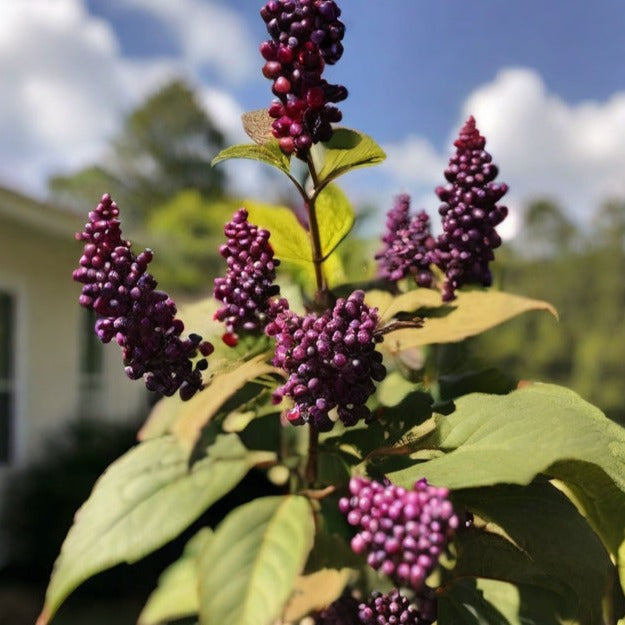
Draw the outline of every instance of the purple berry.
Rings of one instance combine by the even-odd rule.
[[[343,53],[342,40],[345,30],[344,25],[338,18],[342,12],[333,0],[271,0],[261,10],[261,16],[272,39],[261,44],[260,51],[266,62],[262,70],[265,77],[274,81],[272,90],[277,99],[269,108],[269,113],[273,120],[272,131],[284,153],[295,155],[305,160],[312,144],[329,140],[333,133],[331,124],[341,120],[341,112],[330,104],[345,100],[348,91],[343,86],[329,84],[322,76],[325,65],[337,63]]]
[[[101,342],[108,343],[114,338],[122,349],[123,361],[126,374],[132,379],[144,378],[146,386],[149,390],[170,396],[179,390],[182,399],[187,400],[203,387],[201,372],[207,368],[207,359],[202,358],[193,363],[197,355],[208,356],[213,350],[213,346],[194,333],[184,340],[180,338],[185,326],[176,316],[176,306],[166,293],[156,289],[157,283],[146,268],[152,259],[152,252],[148,249],[136,256],[131,249],[131,243],[122,238],[118,207],[106,193],[95,210],[91,211],[84,231],[76,235],[77,240],[85,242],[79,268],[73,272],[73,279],[83,284],[80,302],[82,306],[94,310],[97,316],[95,331]]]
[[[289,376],[285,384],[276,390],[275,399],[278,404],[286,395],[295,401],[295,405],[286,415],[288,420],[295,425],[309,423],[319,431],[330,431],[338,417],[347,426],[355,425],[360,419],[368,419],[372,416],[365,404],[370,395],[375,391],[375,384],[385,377],[386,371],[382,363],[382,356],[375,348],[378,338],[374,333],[378,321],[377,310],[368,307],[364,302],[364,291],[355,291],[346,299],[339,299],[333,308],[320,315],[312,314],[302,317],[289,310],[282,311],[266,327],[265,332],[277,340],[273,364],[285,370]]]
[[[458,527],[459,521],[448,498],[448,490],[429,486],[425,480],[420,480],[408,491],[389,483],[384,484],[364,478],[356,477],[351,479],[349,487],[352,496],[339,499],[339,508],[346,516],[351,525],[359,527],[359,531],[352,539],[352,548],[357,553],[367,553],[369,565],[387,574],[396,584],[409,586],[418,592],[425,591],[425,580],[437,565],[439,556]],[[365,498],[369,515],[360,515],[360,504]]]
[[[443,288],[443,301],[452,301],[455,297],[455,290],[467,283],[476,283],[489,287],[493,280],[488,265],[494,258],[493,250],[501,244],[501,239],[494,228],[507,216],[508,208],[496,204],[508,190],[507,184],[494,182],[499,170],[491,161],[491,155],[484,150],[486,141],[476,127],[475,119],[471,115],[460,132],[459,138],[454,142],[457,151],[450,159],[445,174],[448,184],[437,188],[436,193],[443,203],[439,209],[442,219],[443,232],[438,238],[436,248],[436,264],[445,272],[446,278]]]
[[[220,253],[226,260],[228,269],[225,277],[217,277],[214,282],[214,297],[225,305],[216,311],[214,318],[225,323],[227,331],[222,338],[229,347],[237,344],[236,331],[261,332],[268,321],[274,318],[277,313],[287,306],[286,300],[275,298],[279,293],[279,288],[274,282],[276,275],[276,268],[279,264],[269,243],[270,232],[249,223],[247,210],[240,208],[223,230],[228,239],[227,243],[220,248]]]
[[[430,287],[433,281],[433,276],[429,266],[435,259],[434,253],[435,241],[430,232],[430,222],[427,213],[423,210],[410,219],[410,196],[403,194],[396,198],[396,202],[388,213],[386,222],[387,230],[382,239],[384,244],[383,249],[374,256],[378,262],[378,273],[380,277],[395,282],[402,279],[411,274],[419,286]]]
[[[419,610],[404,596],[395,588],[385,595],[377,591],[373,592],[368,603],[360,603],[358,611],[360,625],[430,625],[433,621],[423,617]]]

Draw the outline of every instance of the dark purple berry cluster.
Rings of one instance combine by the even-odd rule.
[[[384,484],[355,476],[350,481],[349,488],[351,496],[339,499],[339,508],[346,516],[349,524],[361,529],[352,539],[351,545],[355,554],[367,553],[367,561],[369,565],[390,577],[396,584],[409,586],[419,593],[424,589],[426,579],[436,566],[439,558],[460,523],[448,498],[449,490],[429,485],[425,479],[417,481],[411,490],[388,483]]]
[[[130,243],[122,238],[118,207],[107,193],[95,209],[89,213],[89,220],[83,232],[77,233],[76,238],[85,242],[79,268],[73,272],[73,279],[83,284],[80,305],[95,311],[97,315],[96,332],[101,342],[108,343],[114,338],[121,347],[126,374],[132,379],[144,378],[147,389],[169,396],[180,390],[181,399],[188,399],[202,387],[202,371],[208,366],[205,357],[193,362],[198,352],[207,357],[213,350],[213,346],[194,333],[184,340],[179,337],[185,328],[182,321],[176,318],[176,305],[165,293],[156,289],[157,283],[146,268],[152,259],[152,251],[146,250],[135,256]]]
[[[437,263],[445,273],[446,279],[443,288],[443,301],[449,301],[455,299],[455,290],[464,284],[475,283],[490,287],[492,280],[489,264],[494,258],[493,250],[501,244],[501,239],[495,228],[507,216],[508,208],[496,204],[507,191],[507,185],[494,182],[499,170],[492,162],[491,155],[484,150],[486,141],[476,127],[475,119],[471,116],[461,130],[458,138],[454,143],[457,149],[444,173],[449,184],[437,188],[436,193],[443,203],[439,209],[442,220],[443,233],[438,237],[436,249]]]
[[[375,390],[374,381],[381,381],[387,372],[382,364],[382,355],[374,349],[379,339],[375,332],[378,320],[377,309],[369,307],[364,303],[364,291],[355,291],[347,299],[338,299],[334,307],[320,315],[312,313],[302,317],[291,311],[281,312],[266,328],[266,333],[277,340],[273,364],[284,369],[288,374],[287,382],[276,391],[275,398],[278,403],[286,395],[293,400],[294,406],[287,414],[288,421],[296,425],[308,423],[319,431],[330,431],[338,418],[347,426],[352,426],[362,419],[368,419],[372,416],[365,403]]]
[[[403,596],[397,589],[393,589],[385,595],[375,590],[371,595],[370,602],[360,604],[359,609],[359,620],[362,625],[430,625],[432,621],[423,618],[417,608],[411,604],[407,597]]]
[[[359,618],[359,602],[352,596],[346,595],[336,600],[327,607],[314,616],[314,625],[361,625],[361,621]]]
[[[241,208],[235,212],[231,221],[225,225],[224,232],[228,241],[218,249],[220,253],[227,261],[227,273],[225,277],[217,277],[214,282],[214,297],[225,305],[216,311],[214,318],[225,323],[227,331],[223,340],[230,345],[236,344],[236,331],[261,332],[268,321],[274,318],[278,312],[288,306],[285,300],[275,298],[280,292],[279,286],[274,283],[276,276],[276,269],[280,261],[274,258],[274,252],[269,242],[270,234],[267,230],[258,227],[248,221],[247,209]]]
[[[421,211],[411,218],[410,213],[410,196],[403,194],[396,198],[395,203],[387,215],[386,225],[387,229],[382,239],[384,247],[375,257],[378,262],[378,275],[382,278],[395,282],[411,274],[419,286],[430,287],[433,282],[433,275],[430,266],[434,259],[433,252],[435,245],[435,240],[431,234],[429,217],[425,211]]]
[[[312,144],[330,139],[332,135],[332,124],[341,121],[341,112],[332,104],[343,100],[348,96],[345,87],[328,83],[322,76],[326,64],[335,64],[343,53],[342,39],[345,31],[344,25],[338,18],[342,12],[333,0],[270,0],[260,12],[272,39],[261,44],[260,51],[266,62],[262,70],[265,77],[273,81],[272,91],[277,98],[269,109],[269,115],[273,118],[272,131],[284,153],[295,154],[304,160]]]

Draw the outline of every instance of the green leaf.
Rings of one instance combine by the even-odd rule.
[[[145,441],[132,449],[112,464],[97,482],[89,498],[76,514],[75,520],[63,544],[60,555],[56,562],[46,594],[44,609],[38,621],[39,625],[47,624],[66,597],[83,582],[97,573],[123,562],[132,563],[157,549],[175,537],[216,501],[229,491],[244,477],[251,465],[247,452],[236,435],[220,435],[207,451],[208,455],[189,467],[189,453],[174,437],[170,436]]]
[[[279,616],[288,600],[297,578],[304,565],[314,539],[314,524],[311,506],[306,498],[299,496],[259,498],[236,509],[227,516],[215,531],[215,538],[200,557],[200,624],[205,625],[216,623],[235,623],[239,625],[270,625]]]
[[[380,163],[386,158],[386,154],[372,138],[362,133],[346,128],[336,128],[330,141],[314,146],[312,153],[319,181],[328,182],[354,169],[375,165]]]
[[[159,578],[157,587],[150,595],[138,619],[138,625],[155,625],[199,613],[198,578],[198,556],[208,545],[213,537],[213,532],[208,528],[203,528],[187,543],[181,557],[164,571]]]
[[[523,604],[526,608],[532,604],[532,588],[540,588],[557,595],[556,612],[563,617],[576,619],[588,625],[602,622],[602,598],[608,588],[613,571],[613,566],[607,553],[597,536],[567,497],[545,479],[539,479],[526,486],[503,485],[487,488],[461,490],[454,493],[454,504],[461,505],[488,522],[485,527],[477,527],[458,533],[456,540],[459,557],[451,574],[458,578],[475,577],[502,580],[523,586]]]
[[[333,569],[322,569],[309,575],[301,576],[297,579],[291,599],[286,607],[283,620],[290,623],[298,621],[311,612],[321,610],[340,597],[353,572],[350,568],[344,568],[339,570]]]
[[[462,580],[455,583],[438,598],[438,618],[436,622],[439,625],[511,625],[504,615],[495,608],[490,602],[485,599],[481,590],[477,588],[475,580]]]
[[[282,261],[298,263],[312,263],[312,255],[309,234],[300,223],[292,210],[288,207],[265,204],[246,199],[242,205],[248,210],[250,222],[269,231],[271,235],[270,242],[276,257]]]
[[[419,441],[418,448],[443,450],[444,455],[390,475],[392,481],[405,486],[424,476],[434,484],[456,489],[469,488],[503,483],[528,484],[540,473],[560,480],[578,496],[575,502],[615,557],[625,538],[625,429],[606,418],[600,410],[583,400],[574,392],[554,385],[532,384],[506,395],[471,394],[457,400],[455,411],[446,416],[438,415],[436,430]]]
[[[457,299],[442,307],[438,292],[425,289],[417,289],[390,300],[387,294],[381,295],[377,292],[367,293],[367,302],[380,308],[381,320],[387,322],[400,312],[410,312],[417,311],[421,308],[436,308],[436,316],[431,316],[434,311],[424,311],[425,321],[423,327],[414,329],[400,329],[389,333],[385,338],[384,347],[394,353],[405,349],[430,344],[456,342],[481,333],[526,312],[543,310],[549,312],[557,318],[556,310],[548,303],[494,290],[458,292]]]
[[[277,140],[271,140],[264,143],[240,144],[226,148],[218,153],[211,162],[212,166],[229,159],[246,159],[259,161],[272,166],[280,170],[290,176],[290,158],[283,153],[280,148]]]
[[[225,403],[231,397],[248,382],[260,376],[276,372],[275,368],[266,362],[268,354],[261,354],[240,364],[231,370],[215,376],[209,385],[190,400],[179,404],[179,411],[170,429],[187,448],[193,447],[199,438],[202,429]]]
[[[316,215],[320,233],[322,257],[326,258],[331,254],[352,229],[355,221],[355,214],[352,206],[347,197],[340,188],[335,185],[327,185],[315,200]]]

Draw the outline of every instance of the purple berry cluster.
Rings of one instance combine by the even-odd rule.
[[[417,481],[411,490],[388,483],[384,484],[364,478],[355,477],[350,480],[349,488],[351,496],[339,499],[339,508],[347,517],[348,524],[361,528],[353,538],[351,544],[354,553],[367,553],[367,563],[391,578],[396,584],[408,586],[419,592],[424,590],[426,579],[436,566],[439,558],[460,523],[448,498],[449,490],[429,485],[425,479]]]
[[[260,51],[266,62],[262,70],[265,77],[273,81],[272,91],[277,98],[269,109],[269,115],[273,118],[272,131],[284,153],[292,154],[305,159],[312,144],[330,139],[332,135],[331,124],[341,121],[341,111],[330,104],[344,100],[347,96],[347,89],[340,85],[329,84],[322,76],[326,64],[335,64],[343,53],[342,41],[346,27],[338,18],[342,12],[333,0],[271,0],[261,9],[261,15],[272,39],[261,44]]]
[[[382,239],[384,247],[375,257],[378,262],[378,275],[382,278],[395,282],[402,279],[411,273],[419,286],[430,287],[433,282],[433,275],[430,266],[434,259],[433,252],[435,245],[435,240],[431,235],[429,217],[425,211],[421,211],[411,218],[410,213],[410,198],[406,193],[397,197],[394,205],[388,213],[386,223],[387,230]]]
[[[237,343],[236,331],[261,332],[267,322],[275,317],[278,312],[288,306],[286,300],[273,298],[280,292],[279,286],[274,283],[276,276],[276,268],[281,261],[274,258],[274,253],[269,241],[270,235],[268,231],[250,223],[246,209],[241,208],[235,212],[231,221],[225,225],[224,232],[228,240],[218,250],[227,263],[227,273],[225,277],[217,277],[214,282],[214,297],[225,305],[216,311],[214,318],[225,323],[227,331],[222,340],[231,346]]]
[[[205,358],[192,362],[197,355],[208,356],[213,350],[213,346],[194,333],[184,340],[179,337],[184,329],[182,321],[176,318],[176,305],[165,293],[156,289],[157,283],[146,268],[152,259],[152,251],[146,250],[135,256],[128,241],[122,239],[118,207],[106,193],[96,208],[89,213],[89,220],[83,232],[77,233],[76,238],[85,242],[79,268],[73,272],[73,279],[83,284],[80,305],[95,311],[98,317],[95,328],[100,341],[107,343],[114,339],[121,346],[126,374],[132,379],[144,378],[147,389],[170,396],[179,390],[182,399],[188,399],[202,387],[202,372],[208,366]]]
[[[287,382],[276,391],[275,400],[278,404],[284,396],[290,397],[296,405],[285,415],[294,426],[308,423],[319,431],[330,431],[338,418],[347,426],[355,425],[360,419],[369,419],[371,414],[365,403],[375,389],[374,381],[381,381],[387,372],[382,364],[382,355],[374,349],[379,339],[374,332],[378,321],[377,309],[368,307],[364,302],[364,292],[357,290],[345,299],[338,299],[333,309],[319,315],[312,313],[302,317],[289,310],[284,311],[266,326],[266,333],[277,340],[273,364],[284,369],[289,375]]]
[[[358,613],[359,617],[359,622],[363,625],[430,625],[433,621],[422,617],[422,616],[415,606],[411,605],[410,601],[396,589],[392,589],[389,593],[383,594],[377,591],[373,592],[369,602],[360,604]]]
[[[466,283],[478,283],[484,286],[491,286],[492,278],[488,265],[494,258],[493,250],[501,244],[501,239],[494,228],[501,223],[508,213],[508,208],[496,204],[507,191],[507,185],[494,182],[498,172],[497,166],[492,163],[491,155],[484,150],[486,141],[476,127],[475,119],[471,115],[461,130],[458,138],[454,143],[457,149],[455,154],[450,159],[445,174],[448,184],[437,188],[436,193],[443,203],[439,209],[442,220],[443,233],[438,237],[436,249],[437,263],[445,273],[446,279],[443,288],[443,301],[449,301],[455,299],[455,290]]]

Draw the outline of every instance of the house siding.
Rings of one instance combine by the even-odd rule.
[[[71,417],[91,415],[114,419],[128,419],[146,409],[145,391],[140,383],[130,381],[123,373],[119,349],[113,345],[105,346],[102,390],[95,405],[79,406],[79,364],[81,331],[84,326],[81,309],[77,302],[80,287],[70,278],[81,250],[70,231],[65,238],[36,231],[33,227],[0,218],[0,288],[15,294],[17,304],[16,325],[16,391],[14,439],[15,465],[23,464],[43,450],[46,436]]]

